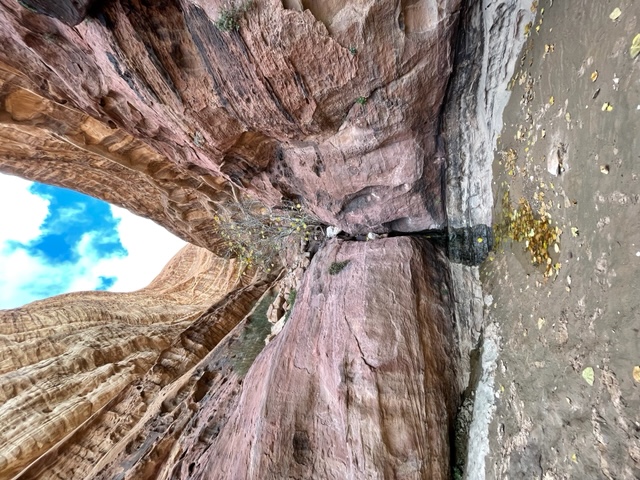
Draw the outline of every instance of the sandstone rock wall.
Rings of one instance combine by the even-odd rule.
[[[213,251],[219,250],[219,242],[213,224],[211,212],[216,201],[225,201],[224,179],[203,175],[199,177],[176,165],[142,141],[135,138],[115,126],[104,123],[78,110],[47,99],[29,89],[32,85],[27,74],[0,63],[0,171],[33,180],[76,190],[126,208],[136,214],[152,219],[185,240]]]
[[[466,4],[456,50],[456,65],[447,94],[447,99],[443,117],[443,138],[446,144],[448,165],[447,181],[447,223],[454,228],[480,224],[491,225],[493,201],[491,186],[492,166],[497,138],[502,128],[502,114],[510,95],[508,84],[514,71],[518,55],[526,39],[523,33],[524,26],[535,18],[531,0],[469,0]]]
[[[23,8],[12,0],[0,0],[0,171],[83,191],[151,218],[192,243],[216,252],[220,244],[211,220],[218,204],[239,190],[274,205],[284,197],[296,197],[321,220],[353,233],[420,230],[445,227],[444,172],[445,151],[439,137],[443,100],[453,63],[452,40],[457,29],[461,0],[257,1],[225,31],[214,25],[226,8],[221,0],[107,1],[74,27]],[[1,314],[7,327],[4,384],[6,449],[0,449],[0,477],[20,473],[19,478],[393,478],[449,478],[450,440],[459,394],[459,356],[447,264],[441,251],[415,238],[395,237],[364,243],[332,241],[314,259],[287,324],[258,357],[246,375],[241,364],[262,348],[258,310],[247,316],[253,305],[269,301],[270,283],[242,276],[234,265],[189,249],[191,270],[174,276],[169,266],[146,290],[130,294],[82,293],[48,300]]]
[[[164,364],[161,358],[141,381],[113,401],[54,451],[34,464],[18,478],[126,478],[145,479],[184,478],[195,479],[368,478],[449,479],[450,437],[458,396],[455,384],[455,339],[443,254],[427,243],[407,238],[392,238],[369,243],[332,242],[315,257],[305,277],[291,315],[282,332],[265,347],[246,374],[237,368],[236,357],[251,347],[244,332],[259,318],[251,316],[182,376],[158,378]],[[349,262],[338,272],[334,262]]]
[[[452,64],[452,37],[456,30],[460,0],[381,1],[363,0],[347,3],[258,1],[237,20],[237,30],[222,31],[214,25],[225,9],[223,1],[107,2],[74,28],[55,19],[32,12],[12,0],[0,0],[0,34],[5,114],[1,116],[0,131],[11,148],[0,157],[0,169],[35,179],[54,181],[109,199],[157,219],[184,237],[206,247],[204,219],[226,183],[256,195],[267,203],[277,203],[282,195],[301,197],[320,219],[352,233],[391,229],[410,231],[442,227],[445,221],[442,197],[443,150],[437,141],[439,113]],[[28,166],[27,158],[45,159],[56,175]],[[142,185],[145,193],[135,196],[128,184]],[[164,217],[149,205],[153,196],[164,211]],[[76,180],[78,170],[88,177],[88,184]],[[108,176],[91,173],[98,169],[110,171]]]
[[[64,295],[32,303],[22,308],[0,311],[0,478],[9,478],[101,411],[125,392],[154,365],[154,378],[177,377],[207,353],[246,313],[265,286],[241,271],[235,261],[222,260],[204,249],[189,245],[181,250],[147,288],[131,293],[81,292]],[[117,433],[109,432],[113,441],[124,429],[111,415],[108,423]],[[128,418],[145,409],[138,405],[122,413]],[[69,451],[64,455],[73,462],[76,453]],[[151,398],[154,389],[147,385],[146,391]],[[90,435],[96,438],[101,435],[96,431]]]

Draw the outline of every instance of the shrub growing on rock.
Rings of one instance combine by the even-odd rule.
[[[345,261],[338,262],[334,262],[330,265],[329,270],[329,274],[331,275],[335,275],[339,273],[347,266],[350,261],[349,260],[345,260]]]
[[[215,22],[216,27],[221,31],[225,32],[230,31],[238,31],[240,27],[239,21],[242,17],[253,5],[253,0],[241,2],[227,2],[221,7],[218,19]]]
[[[240,199],[236,195],[231,203],[218,204],[217,214],[213,217],[217,227],[218,234],[224,242],[229,257],[234,257],[239,259],[249,266],[256,266],[264,268],[269,271],[279,263],[279,255],[291,241],[298,244],[304,244],[312,238],[317,239],[322,235],[322,229],[319,221],[304,211],[301,204],[288,201],[277,207],[270,208],[253,199],[245,198]]]

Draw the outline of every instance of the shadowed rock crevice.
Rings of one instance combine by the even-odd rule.
[[[26,8],[41,14],[55,18],[70,26],[74,26],[83,21],[90,12],[93,6],[100,3],[94,0],[20,0],[17,2]]]

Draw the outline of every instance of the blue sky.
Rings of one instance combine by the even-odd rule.
[[[146,286],[160,271],[171,257],[183,246],[184,242],[151,221],[136,216],[122,209],[85,195],[65,189],[26,181],[16,177],[0,175],[0,309],[15,308],[35,300],[73,291],[92,290],[132,291]]]

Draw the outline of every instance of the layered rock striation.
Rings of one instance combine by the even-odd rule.
[[[76,186],[154,218],[187,239],[203,245],[203,235],[192,234],[176,217],[204,233],[206,226],[195,227],[215,209],[220,193],[233,187],[252,194],[270,204],[278,203],[282,196],[302,198],[318,219],[352,233],[392,230],[412,231],[443,227],[445,221],[443,191],[444,150],[438,142],[438,120],[453,59],[452,39],[456,29],[460,0],[381,1],[361,0],[356,2],[294,1],[236,2],[246,12],[235,15],[228,30],[215,25],[231,14],[230,6],[220,1],[107,2],[74,27],[24,8],[12,0],[0,1],[0,55],[4,113],[0,126],[5,141],[29,145],[24,151],[12,147],[15,162],[0,169],[35,179],[72,184],[77,171],[110,171],[88,183],[108,179],[106,186]],[[27,160],[46,160],[57,171],[56,178],[37,168],[27,168]],[[133,180],[144,185],[146,191],[134,199],[130,188],[117,188]],[[141,199],[155,197],[164,210],[163,216]]]
[[[87,422],[125,392],[153,366],[169,370],[172,378],[187,370],[202,357],[243,318],[266,286],[242,271],[236,261],[221,259],[201,248],[187,244],[169,263],[148,287],[132,293],[82,292],[63,295],[32,303],[22,308],[0,311],[0,470],[0,478],[9,478]],[[111,418],[112,426],[124,434],[124,429]],[[133,416],[143,408],[139,405],[137,410],[128,410],[125,415]],[[64,452],[70,458],[74,458],[75,452]],[[146,392],[153,397],[151,387]],[[101,437],[97,431],[91,435]]]
[[[236,360],[256,342],[264,346],[263,337],[248,337],[245,332],[265,314],[254,311],[200,361],[186,365],[185,374],[166,377],[158,373],[168,371],[162,355],[148,373],[107,405],[71,436],[28,468],[18,478],[204,478],[276,479],[281,478],[418,478],[449,479],[450,439],[457,402],[454,326],[451,319],[444,254],[425,241],[402,237],[361,244],[333,241],[314,258],[297,295],[296,303],[284,331],[269,343],[246,372]],[[332,265],[344,265],[340,272]]]
[[[295,296],[295,304],[282,331],[263,348],[270,326],[264,315],[273,299],[283,297],[278,282],[241,271],[234,261],[218,258],[222,246],[213,219],[219,206],[247,194],[270,206],[295,198],[321,221],[353,234],[443,229],[447,223],[445,204],[462,208],[460,227],[487,222],[465,195],[468,188],[454,173],[468,171],[468,157],[445,177],[445,148],[441,134],[461,153],[466,140],[455,144],[467,103],[451,103],[442,122],[443,101],[453,66],[454,41],[462,0],[265,1],[228,3],[195,0],[84,2],[26,1],[37,13],[10,0],[0,2],[0,171],[85,192],[154,220],[193,244],[181,253],[148,288],[129,294],[86,292],[54,298],[0,313],[3,403],[0,412],[0,478],[309,478],[450,478],[454,415],[468,378],[461,366],[460,339],[468,350],[479,333],[462,331],[452,312],[478,309],[478,299],[462,296],[476,287],[474,275],[457,275],[470,284],[453,289],[445,253],[425,240],[406,236],[363,242],[330,241],[317,252]],[[457,200],[444,194],[447,183],[459,185]],[[461,92],[464,75],[458,75],[448,92]]]

